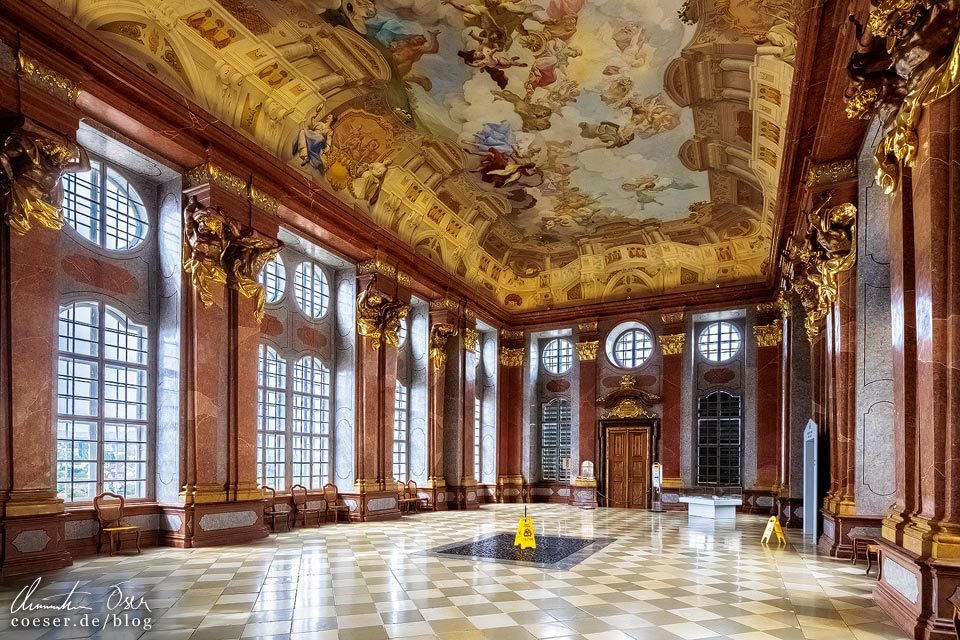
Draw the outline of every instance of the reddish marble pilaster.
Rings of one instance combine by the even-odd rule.
[[[754,337],[757,343],[756,362],[757,397],[756,404],[756,440],[758,444],[756,454],[756,479],[752,490],[760,495],[769,494],[770,504],[754,503],[753,512],[768,514],[774,511],[774,497],[777,492],[780,446],[770,446],[780,441],[782,393],[782,363],[783,327],[781,319],[769,314],[758,314],[754,331]]]
[[[236,336],[235,347],[231,352],[231,377],[234,383],[229,386],[232,396],[230,403],[231,411],[228,466],[228,501],[259,499],[263,496],[258,482],[257,467],[257,372],[260,337],[260,324],[254,316],[256,302],[231,291],[231,321],[236,325],[229,333]]]
[[[523,377],[525,357],[524,338],[522,331],[503,330],[501,334],[500,351],[498,355],[498,382],[500,389],[498,404],[498,414],[497,497],[499,502],[522,502],[525,498],[525,486],[522,471]]]
[[[446,484],[444,460],[445,424],[445,400],[447,392],[446,363],[439,363],[431,356],[428,363],[428,443],[427,458],[428,478],[425,490],[431,505],[436,510],[444,510],[448,508],[449,495]],[[449,332],[451,327],[456,327],[458,323],[457,312],[442,305],[431,303],[429,315],[430,337],[430,347],[433,347],[435,333],[439,331]]]
[[[576,348],[579,368],[578,380],[579,388],[579,463],[572,473],[575,477],[574,485],[571,489],[570,503],[583,508],[596,508],[596,488],[597,484],[596,477],[586,477],[581,474],[583,462],[590,461],[596,469],[598,461],[596,459],[598,430],[596,411],[598,380],[597,358],[600,350],[600,340],[596,321],[579,323]]]
[[[448,391],[446,399],[446,414],[448,418],[445,425],[445,439],[454,436],[455,440],[460,442],[459,479],[455,486],[448,480],[448,494],[452,497],[451,506],[460,509],[470,510],[479,509],[477,481],[474,466],[474,431],[477,363],[476,318],[468,309],[460,323],[460,329],[457,335],[449,338],[446,347],[449,361],[455,359],[459,360],[454,367],[448,366],[446,384]],[[458,389],[455,394],[448,393],[451,387]],[[450,421],[448,416],[456,416],[456,420]]]
[[[681,471],[681,409],[683,381],[683,355],[689,347],[686,343],[686,336],[681,314],[664,315],[665,319],[675,316],[676,322],[664,323],[660,340],[660,348],[662,355],[662,384],[661,407],[660,450],[659,461],[662,465],[662,488],[665,493],[676,496],[682,486]],[[685,506],[676,502],[677,498],[668,496],[665,505]]]
[[[795,516],[795,505],[791,503],[790,477],[791,463],[791,407],[792,399],[791,374],[792,351],[793,345],[792,333],[795,329],[790,308],[790,304],[787,300],[782,319],[783,326],[781,352],[780,417],[778,439],[778,454],[776,513],[785,527],[794,527],[801,523]]]

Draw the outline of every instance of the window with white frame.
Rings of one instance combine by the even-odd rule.
[[[541,473],[543,481],[551,481],[568,482],[570,478],[570,468],[572,419],[570,402],[564,398],[556,398],[543,404],[541,411]]]
[[[108,491],[130,498],[146,498],[147,494],[149,432],[151,428],[148,385],[151,358],[147,326],[135,323],[118,309],[99,301],[80,301],[60,306],[58,338],[57,451],[56,479],[58,495],[67,502],[91,501],[99,492]]]
[[[621,333],[616,340],[613,347],[613,354],[616,364],[622,368],[636,368],[645,362],[653,352],[653,340],[650,334],[642,328],[629,328]]]
[[[698,485],[739,486],[741,481],[741,398],[723,391],[716,391],[698,399]]]
[[[407,387],[401,383],[397,382],[394,401],[394,429],[393,452],[393,477],[399,481],[406,481],[408,477],[409,414],[408,391]]]
[[[739,352],[742,345],[742,338],[740,330],[734,324],[727,322],[713,322],[702,330],[698,339],[698,349],[703,357],[712,362],[724,362],[731,359]]]
[[[297,266],[294,276],[294,296],[301,311],[309,318],[316,319],[324,317],[329,306],[330,293],[327,278],[322,268],[318,265],[310,261],[305,261]]]
[[[261,485],[283,490],[287,488],[286,445],[286,362],[272,347],[263,344],[259,345],[258,365],[258,437],[257,458],[259,470],[258,474]]]
[[[542,358],[542,362],[545,369],[550,373],[556,375],[560,375],[569,371],[573,363],[573,346],[570,340],[562,338],[557,338],[549,341],[543,351]]]
[[[286,275],[284,263],[280,255],[276,255],[273,259],[265,264],[261,271],[259,279],[260,283],[264,285],[265,293],[265,301],[268,303],[275,303],[282,299],[285,290],[286,282]]]
[[[328,482],[330,477],[330,370],[318,359],[310,354],[299,359],[294,365],[293,374],[291,453],[292,467],[292,484],[301,484],[307,487],[319,488]]]
[[[89,242],[110,250],[123,251],[135,248],[143,242],[147,234],[147,217],[145,207],[138,193],[118,171],[98,160],[90,160],[91,169],[84,172],[64,174],[62,183],[64,195],[63,200],[64,217],[69,226]]]

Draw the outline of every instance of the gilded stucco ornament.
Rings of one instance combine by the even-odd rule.
[[[847,112],[849,117],[868,119],[878,115],[882,125],[883,136],[875,153],[877,168],[877,181],[887,194],[898,189],[904,168],[913,166],[918,148],[917,128],[924,108],[954,91],[960,83],[960,0],[875,0],[866,26],[856,22],[857,46],[848,63],[851,84],[847,91]]]
[[[768,325],[758,325],[753,327],[754,334],[758,347],[771,347],[780,345],[782,341],[783,331],[783,325],[782,320],[777,319],[772,323]]]
[[[578,355],[578,359],[581,361],[591,361],[595,360],[597,355],[599,344],[599,340],[595,340],[591,341],[584,341],[576,343],[576,348]]]
[[[656,414],[649,412],[636,400],[632,398],[623,398],[614,407],[604,412],[599,419],[621,418],[619,419],[647,418],[657,418]]]
[[[768,302],[758,304],[756,308],[758,312],[762,314],[773,313],[778,313],[783,316],[789,316],[791,308],[789,300],[785,291],[780,290],[775,300]]]
[[[385,344],[393,346],[399,346],[399,338],[398,334],[402,320],[406,317],[409,310],[409,305],[377,289],[375,277],[358,296],[356,309],[357,317],[357,330],[360,335],[372,339],[371,346],[375,351]]]
[[[446,350],[446,346],[449,338],[458,335],[458,330],[456,326],[448,323],[436,323],[431,328],[430,338],[429,357],[433,362],[436,369],[441,369],[444,365],[447,359]]]
[[[503,366],[510,367],[522,366],[525,358],[525,349],[521,347],[519,348],[515,348],[501,347],[499,351],[499,364]]]
[[[800,298],[806,312],[805,328],[811,341],[818,335],[820,322],[826,317],[839,292],[839,275],[853,266],[856,260],[856,223],[857,209],[852,203],[845,203],[828,208],[827,204],[832,193],[828,191],[821,199],[819,204],[808,213],[808,231],[800,242],[791,242],[786,251],[788,266],[788,276],[793,289]]]
[[[476,353],[479,342],[479,333],[476,329],[466,328],[464,331],[464,345],[467,351]]]
[[[685,341],[685,336],[684,332],[679,334],[657,336],[661,349],[663,355],[677,355],[682,354]]]
[[[279,252],[283,245],[280,241],[263,237],[252,229],[242,227],[225,215],[219,207],[202,206],[194,196],[184,210],[184,270],[189,273],[204,306],[209,307],[214,300],[208,282],[217,282],[232,288],[245,297],[254,299],[256,304],[254,314],[258,322],[263,319],[265,298],[264,287],[258,280],[260,269]]]
[[[21,51],[17,56],[19,74],[28,82],[45,91],[52,96],[71,105],[75,103],[80,91],[80,87],[70,79],[64,77]]]
[[[64,174],[85,171],[90,168],[88,156],[82,147],[74,143],[59,141],[26,131],[18,127],[7,136],[0,151],[0,200],[7,223],[16,232],[22,235],[30,230],[33,222],[58,231],[63,225],[62,203],[63,195],[61,179]]]

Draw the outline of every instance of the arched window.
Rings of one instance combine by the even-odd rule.
[[[63,209],[66,222],[79,234],[90,242],[106,249],[118,251],[134,249],[145,240],[148,228],[146,209],[138,193],[121,174],[98,160],[91,160],[91,169],[85,172],[65,174],[62,182],[64,191]]]
[[[698,399],[698,485],[740,486],[741,432],[741,398],[723,391],[716,391]]]
[[[147,327],[134,322],[117,309],[98,301],[83,301],[61,306],[59,311],[58,352],[57,441],[57,489],[59,497],[68,502],[92,500],[99,492],[108,491],[130,498],[147,498],[148,437],[150,428],[148,386],[150,355]]]
[[[294,293],[297,304],[303,313],[310,318],[321,318],[326,314],[329,304],[329,288],[326,276],[320,266],[312,262],[306,261],[297,266],[294,279]]]
[[[393,474],[395,479],[399,481],[406,481],[408,477],[408,461],[409,451],[408,447],[409,435],[409,417],[408,390],[406,386],[397,381],[394,402],[394,434],[393,457]]]
[[[550,373],[556,375],[561,375],[569,371],[572,366],[573,360],[573,345],[569,340],[561,338],[557,338],[548,342],[543,351],[542,360],[544,368]]]
[[[261,484],[279,490],[286,489],[286,361],[271,347],[261,344],[259,348],[258,365],[258,454],[259,477]]]
[[[728,322],[715,322],[708,325],[702,330],[698,339],[698,348],[702,356],[706,359],[713,362],[724,362],[731,359],[739,352],[742,345],[742,338],[740,330],[734,325]]]
[[[305,356],[295,362],[293,380],[292,451],[292,484],[302,484],[308,487],[319,488],[328,482],[330,477],[330,371],[317,357]]]
[[[653,348],[653,339],[646,330],[638,328],[631,328],[622,332],[616,339],[613,349],[614,363],[623,368],[636,368],[645,362],[651,355]]]
[[[265,301],[268,303],[274,303],[279,301],[283,296],[285,291],[286,281],[285,265],[280,255],[276,255],[271,261],[265,264],[261,271],[259,279],[264,286],[265,290]]]
[[[571,404],[566,398],[558,398],[542,404],[541,425],[541,462],[542,480],[549,481],[569,482],[570,477],[571,435],[572,424],[571,419]]]

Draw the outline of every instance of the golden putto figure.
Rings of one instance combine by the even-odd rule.
[[[265,298],[264,286],[258,281],[259,270],[279,252],[283,245],[280,241],[262,237],[252,229],[241,227],[227,216],[217,207],[204,207],[193,196],[184,211],[184,269],[189,273],[205,307],[212,305],[213,298],[208,286],[208,281],[219,282],[234,289],[246,298],[254,298],[256,302],[255,316],[258,322],[263,319]]]
[[[75,143],[66,143],[29,132],[17,127],[6,137],[0,150],[0,199],[7,222],[13,230],[22,235],[29,231],[33,221],[52,229],[59,230],[63,224],[62,204],[63,194],[61,180],[63,174],[90,170],[89,159],[84,149]]]

